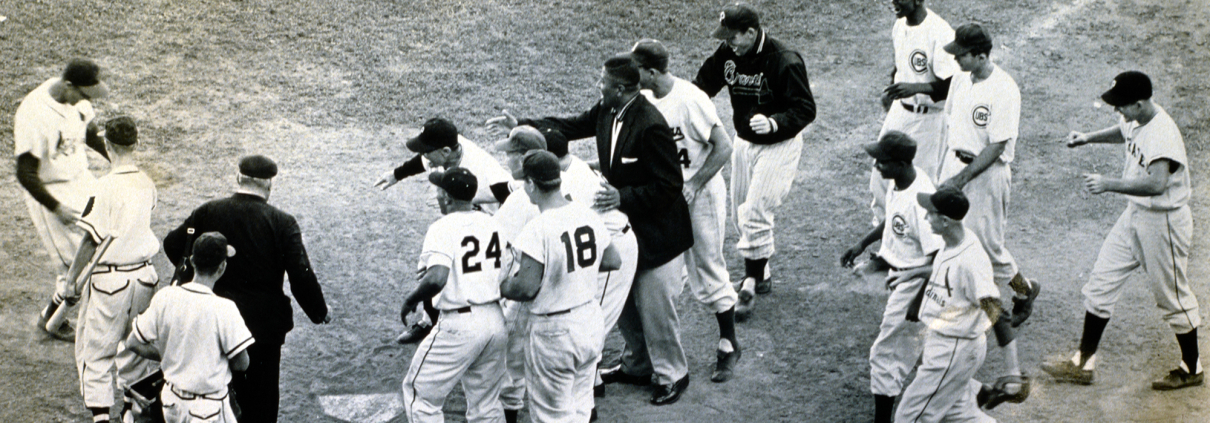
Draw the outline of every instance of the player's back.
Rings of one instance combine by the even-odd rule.
[[[435,300],[434,307],[443,310],[451,310],[473,305],[493,303],[500,299],[498,275],[502,264],[504,247],[499,223],[488,214],[480,211],[461,211],[448,214],[432,224],[426,236],[421,257],[422,266],[426,263],[435,263],[432,259],[436,255],[442,264],[449,263],[450,271],[445,287]]]
[[[240,351],[254,340],[244,326],[241,315],[233,302],[216,295],[207,287],[192,282],[166,288],[155,295],[147,311],[140,315],[132,325],[142,339],[153,343],[162,356],[161,367],[167,381],[182,390],[198,393],[220,392],[225,389],[232,377],[226,353],[230,351]]]
[[[593,301],[597,288],[597,276],[601,258],[611,239],[608,231],[597,213],[584,204],[573,201],[564,206],[545,211],[526,225],[517,241],[517,249],[545,265],[541,287],[531,306],[531,313],[544,314],[566,310]]]

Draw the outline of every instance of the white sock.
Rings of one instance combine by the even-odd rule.
[[[1095,364],[1096,356],[1094,353],[1087,361],[1084,365],[1083,370],[1095,370]],[[1079,367],[1082,356],[1081,358],[1081,352],[1077,351],[1072,359],[1072,363]]]
[[[1197,367],[1195,372],[1190,372],[1190,371],[1186,363],[1182,360],[1179,365],[1180,369],[1184,370],[1186,372],[1194,375],[1199,374],[1203,372],[1202,365],[1199,359],[1196,363],[1196,367]]]
[[[734,348],[730,340],[724,338],[720,338],[718,346],[718,350],[725,353],[729,353],[734,352]]]

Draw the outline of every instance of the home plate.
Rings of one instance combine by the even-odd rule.
[[[360,394],[319,396],[319,401],[324,413],[339,420],[356,423],[384,423],[401,414],[404,410],[400,393],[381,393],[379,394]]]

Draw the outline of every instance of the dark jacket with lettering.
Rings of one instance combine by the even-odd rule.
[[[564,118],[550,117],[535,120],[523,119],[519,124],[560,130],[570,141],[595,136],[602,174],[620,193],[620,210],[628,216],[639,247],[638,269],[642,270],[655,268],[674,259],[693,245],[693,238],[688,207],[682,193],[683,177],[677,158],[677,147],[669,127],[660,111],[643,96],[639,95],[619,115],[622,125],[616,145],[617,154],[611,153],[613,114],[610,109],[603,109],[600,102],[578,116]]]
[[[761,30],[754,47],[741,58],[724,42],[702,65],[693,83],[713,98],[724,86],[728,88],[733,112],[733,121],[738,137],[756,144],[774,144],[794,137],[816,118],[816,106],[809,85],[807,73],[801,56],[796,52],[787,48]],[[748,122],[755,114],[762,114],[776,121],[777,131],[760,136],[751,130]]]
[[[226,271],[214,286],[215,294],[233,301],[258,344],[266,345],[281,344],[285,336],[294,326],[290,301],[283,291],[283,276],[288,273],[292,295],[313,323],[321,323],[328,313],[323,293],[311,266],[303,242],[299,225],[293,216],[270,205],[261,197],[249,194],[237,193],[230,197],[207,202],[194,211],[179,227],[171,231],[164,239],[164,252],[175,265],[180,263],[188,235],[186,229],[195,228],[194,238],[203,233],[213,231],[222,233],[237,253],[228,259]]]

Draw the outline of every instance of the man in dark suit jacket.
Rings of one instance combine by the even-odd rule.
[[[594,208],[601,209],[616,208],[628,215],[639,245],[639,255],[635,280],[617,323],[626,342],[621,368],[601,373],[603,381],[649,384],[654,376],[658,385],[651,403],[661,405],[675,402],[688,385],[687,363],[679,337],[679,319],[675,306],[675,297],[683,290],[682,255],[693,243],[688,206],[681,193],[683,180],[680,168],[676,161],[677,150],[671,130],[660,112],[639,93],[639,69],[629,55],[619,55],[606,60],[598,86],[603,94],[599,103],[577,116],[564,118],[516,119],[507,115],[488,120],[489,129],[509,129],[519,124],[558,130],[569,139],[596,138],[600,170],[607,182],[595,200]]]

